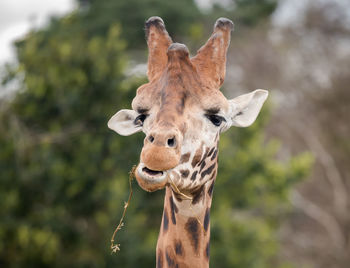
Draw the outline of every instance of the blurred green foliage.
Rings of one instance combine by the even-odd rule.
[[[174,1],[154,0],[121,0],[117,1],[103,0],[77,0],[80,4],[81,10],[77,15],[81,23],[79,26],[89,30],[90,34],[95,35],[104,35],[112,23],[117,23],[121,25],[123,30],[121,35],[122,39],[127,40],[128,48],[145,48],[145,36],[143,27],[145,20],[152,16],[159,16],[163,18],[167,26],[167,30],[172,37],[176,39],[181,36],[188,35],[193,27],[195,27],[201,19],[201,14],[197,6],[193,0],[178,0]]]
[[[68,39],[60,32],[46,40],[44,31],[33,33],[23,42],[18,44],[18,57],[20,64],[16,72],[18,77],[23,77],[22,86],[15,98],[2,112],[0,121],[1,173],[0,199],[6,204],[1,206],[0,263],[6,266],[37,267],[50,267],[54,264],[59,267],[93,266],[99,267],[108,262],[109,258],[113,261],[108,248],[108,243],[113,227],[121,209],[121,200],[127,193],[127,184],[122,183],[128,178],[128,170],[137,160],[137,154],[142,143],[141,136],[130,137],[129,142],[135,146],[120,142],[106,127],[107,118],[119,107],[130,106],[129,101],[133,96],[137,87],[142,81],[127,81],[123,73],[126,63],[124,55],[124,44],[119,37],[120,28],[112,25],[106,37],[95,37],[87,38],[83,32]],[[71,21],[69,17],[62,22],[62,31],[70,27]],[[130,244],[129,248],[138,248]]]
[[[282,219],[290,209],[288,202],[288,194],[294,185],[306,176],[314,159],[308,152],[292,158],[284,163],[275,160],[280,146],[278,141],[264,142],[264,135],[263,128],[266,123],[268,110],[265,106],[255,123],[247,129],[231,129],[221,135],[220,143],[219,166],[217,181],[214,190],[214,195],[211,216],[211,248],[211,261],[214,267],[256,267],[260,268],[279,267],[285,267],[285,263],[276,260],[276,255],[278,251],[277,230]]]
[[[257,24],[260,20],[268,17],[275,9],[277,5],[277,0],[237,0],[233,1],[234,6],[234,12],[233,17],[240,23],[250,26]]]
[[[116,256],[110,253],[110,238],[122,212],[123,202],[128,196],[128,172],[138,161],[143,135],[139,134],[126,138],[118,136],[107,128],[106,124],[110,116],[120,109],[129,107],[137,87],[147,80],[128,77],[125,73],[128,64],[127,49],[140,41],[143,22],[149,15],[173,14],[167,18],[167,26],[178,35],[186,33],[187,26],[196,20],[199,12],[192,1],[178,1],[176,9],[173,4],[157,1],[100,1],[90,1],[91,7],[77,11],[60,19],[56,19],[45,29],[33,32],[16,45],[19,64],[8,68],[4,83],[15,80],[18,85],[18,90],[11,101],[2,100],[0,108],[0,221],[0,267],[154,267],[156,241],[160,224],[164,191],[149,193],[141,190],[134,182],[134,195],[125,220],[126,226],[118,233],[117,242],[121,244],[121,250]],[[292,158],[286,163],[276,162],[277,142],[265,143],[263,131],[268,112],[265,108],[262,117],[249,129],[231,129],[222,136],[219,173],[216,184],[212,212],[212,232],[211,267],[285,267],[275,263],[278,246],[276,233],[280,220],[288,209],[287,195],[293,185],[307,175],[312,158],[307,154]],[[127,11],[136,5],[141,9],[134,13]],[[181,6],[188,2],[190,7],[188,11]],[[136,45],[146,46],[144,42]]]

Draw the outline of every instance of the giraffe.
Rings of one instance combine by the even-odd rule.
[[[224,81],[226,66],[226,56],[233,24],[231,20],[221,17],[215,23],[213,32],[208,40],[198,51],[194,57],[190,57],[186,45],[173,42],[166,30],[163,20],[159,17],[150,17],[145,24],[146,37],[149,51],[147,75],[149,82],[139,87],[132,103],[132,109],[123,109],[112,116],[107,126],[121,135],[127,136],[140,131],[145,133],[144,143],[140,156],[140,161],[136,169],[135,176],[140,187],[147,191],[153,191],[165,188],[165,195],[163,213],[156,251],[156,267],[177,267],[182,268],[209,267],[210,235],[210,211],[218,164],[218,150],[219,134],[232,126],[247,127],[254,122],[269,92],[259,89],[229,100],[218,90]]]

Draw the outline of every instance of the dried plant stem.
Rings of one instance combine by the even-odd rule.
[[[173,191],[174,189],[176,193],[182,196],[186,199],[192,201],[193,199],[193,197],[191,197],[187,195],[186,195],[180,191],[173,181],[169,175],[170,183],[171,187],[172,185]],[[205,230],[204,227],[204,226],[201,221],[200,221],[198,217],[196,217],[197,222],[201,225],[202,229]],[[192,203],[191,201],[190,207],[191,211],[193,209],[192,204]]]
[[[124,208],[123,213],[118,225],[115,230],[112,236],[111,241],[111,247],[112,253],[117,253],[115,252],[120,251],[120,244],[118,244],[114,243],[117,232],[124,226],[123,220],[124,220],[125,215],[133,194],[132,185],[132,181],[135,175],[134,175],[136,168],[135,164],[129,173],[129,188],[130,190],[128,200],[127,202],[124,202]],[[171,178],[169,177],[170,181],[170,185],[171,185],[174,191],[183,197],[187,200],[193,200],[193,197],[186,195],[180,191]],[[196,219],[203,229],[204,231],[204,227],[201,221],[200,221],[197,216]],[[192,201],[189,209],[193,209],[192,205]]]
[[[190,197],[182,193],[175,184],[170,176],[169,175],[170,182],[171,180],[170,184],[175,191],[177,193],[182,196],[186,199],[189,200],[193,200],[193,197]]]
[[[130,171],[129,174],[129,188],[130,190],[128,200],[127,202],[124,202],[124,208],[123,213],[118,225],[115,230],[112,236],[111,241],[111,247],[112,253],[117,253],[115,252],[120,251],[120,244],[116,244],[114,243],[116,234],[124,225],[123,221],[128,207],[131,200],[133,194],[132,187],[132,181],[135,175],[134,174],[134,173],[136,169],[136,165],[134,165]]]

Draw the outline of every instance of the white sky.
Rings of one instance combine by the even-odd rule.
[[[341,17],[343,25],[349,29],[350,29],[350,0],[279,0],[278,8],[277,8],[272,17],[272,22],[273,26],[284,27],[292,26],[293,27],[297,27],[303,25],[306,14],[307,9],[310,4],[313,4],[321,7],[329,4],[333,4],[332,8],[328,7],[327,13],[329,22],[339,19]]]
[[[44,25],[48,22],[51,15],[62,15],[72,10],[75,4],[75,0],[0,0],[0,66],[7,62],[14,60],[14,52],[11,44],[15,40],[22,37],[30,29],[34,27],[40,27]],[[328,2],[336,3],[346,15],[347,23],[350,28],[350,0],[283,0],[279,0],[279,5],[272,19],[273,26],[284,26],[302,23],[306,7],[312,1],[318,2],[320,4],[324,4]],[[209,7],[215,2],[225,2],[228,0],[195,0],[202,8]]]
[[[11,44],[15,40],[23,36],[30,29],[34,27],[40,27],[44,25],[48,22],[51,15],[61,15],[71,11],[74,7],[74,0],[0,0],[0,65],[5,63],[14,59],[14,52]]]

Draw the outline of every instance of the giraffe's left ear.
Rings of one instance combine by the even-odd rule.
[[[261,109],[263,104],[268,96],[268,91],[260,89],[258,89],[250,93],[239,96],[233,99],[229,100],[230,110],[230,120],[231,118],[230,126],[247,127],[251,125],[255,120],[259,113]]]
[[[121,135],[126,136],[133,134],[142,130],[142,125],[140,122],[140,120],[136,120],[138,115],[138,113],[133,110],[123,109],[118,112],[114,115],[112,117],[108,122],[108,127],[116,132]]]

